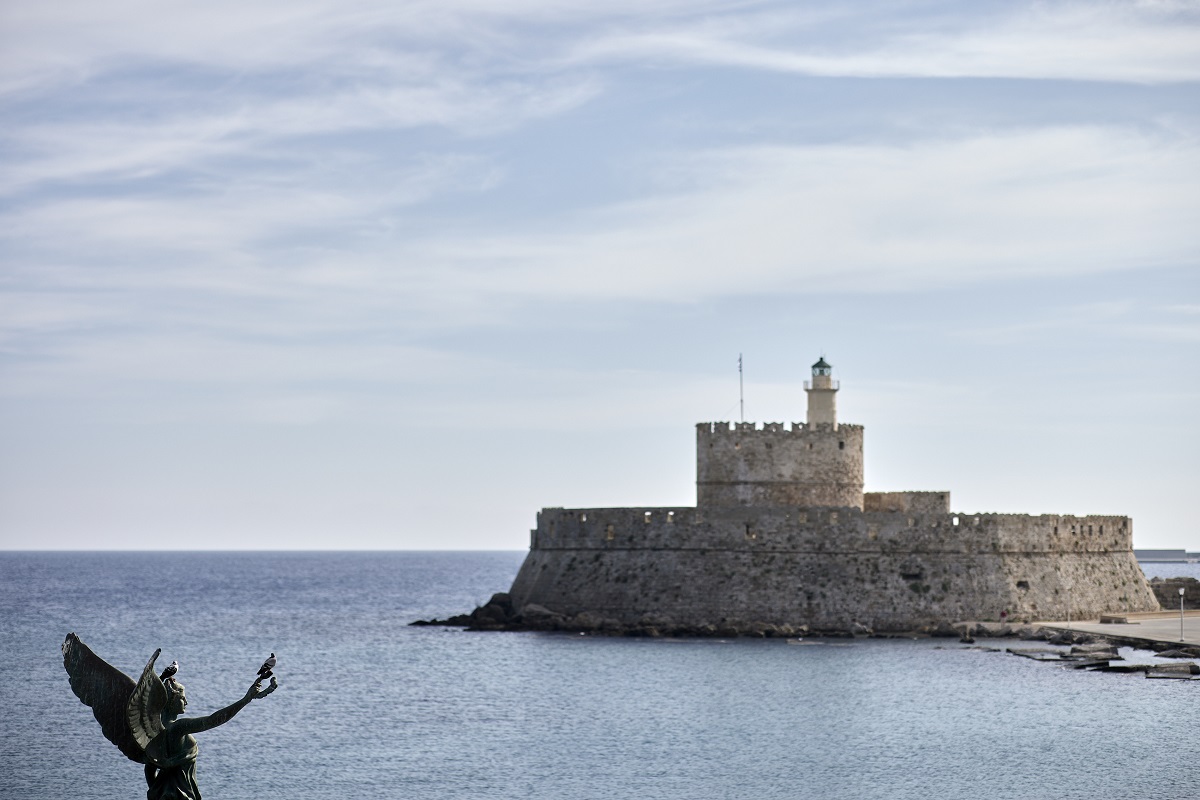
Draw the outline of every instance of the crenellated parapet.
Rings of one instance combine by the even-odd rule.
[[[697,506],[729,506],[863,507],[863,428],[859,425],[820,423],[742,423],[711,422],[697,424]]]
[[[547,508],[538,513],[538,525],[531,533],[531,549],[557,550],[632,549],[653,551],[678,549],[819,552],[896,553],[1132,553],[1131,519],[1121,516],[1088,516],[937,512],[865,512],[851,507],[829,508],[668,507],[579,509]]]
[[[899,492],[864,492],[863,510],[868,511],[899,512],[950,513],[950,491],[901,491]]]

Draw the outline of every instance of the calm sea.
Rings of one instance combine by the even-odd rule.
[[[156,646],[164,649],[160,665],[178,659],[192,714],[206,714],[240,697],[269,652],[278,654],[281,688],[221,728],[201,734],[198,780],[207,800],[374,798],[544,798],[548,800],[747,798],[1200,798],[1200,684],[1075,671],[947,642],[865,640],[794,646],[781,641],[671,641],[408,628],[410,620],[461,613],[510,585],[523,553],[380,553],[120,553],[92,554],[0,553],[0,799],[144,798],[142,767],[123,758],[69,689],[58,646],[70,630],[125,673],[136,676]],[[1196,565],[1145,565],[1150,574],[1197,573]]]

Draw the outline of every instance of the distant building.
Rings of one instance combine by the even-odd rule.
[[[696,507],[542,509],[532,533],[530,551],[509,592],[515,608],[579,619],[579,627],[645,625],[669,629],[838,629],[912,630],[954,620],[1078,619],[1103,613],[1157,610],[1159,606],[1133,554],[1131,519],[1121,516],[1030,515],[952,512],[949,491],[863,492],[863,426],[838,423],[832,367],[822,357],[812,368],[806,423],[703,423],[697,425]],[[948,470],[967,470],[988,454],[966,451]]]
[[[1186,562],[1200,557],[1200,554],[1191,554],[1182,549],[1135,549],[1134,554],[1138,561],[1150,563],[1153,562]]]

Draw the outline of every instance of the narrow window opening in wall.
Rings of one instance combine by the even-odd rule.
[[[644,522],[648,524],[651,520],[651,512],[648,511],[644,513]]]
[[[615,533],[613,524],[609,524],[606,528],[606,540],[611,541],[615,538]]]
[[[580,517],[582,523],[587,521],[587,515],[586,513],[582,513]]]
[[[768,449],[772,449],[773,445],[769,442],[766,442],[768,443],[765,443],[765,448]]]
[[[740,449],[740,442],[735,442],[735,444],[734,446],[735,450]]]
[[[1103,525],[1100,525],[1098,529],[1098,533],[1101,535],[1103,535]]]
[[[977,516],[973,518],[973,524],[977,527],[980,523],[980,518]]]
[[[812,450],[813,448],[813,442],[812,444],[811,442],[807,444],[807,449]]]
[[[756,535],[753,531],[750,523],[745,523],[745,535],[747,539],[755,539]]]
[[[1025,580],[1020,580],[1015,583],[1018,589],[1028,590],[1030,587],[1029,582]]]
[[[838,444],[839,450],[844,450],[845,448],[845,442],[840,440]]]
[[[675,520],[675,512],[672,511],[667,513],[667,522],[672,524]]]
[[[829,513],[829,522],[832,524],[837,523],[838,519],[838,512],[834,511]]]
[[[1056,536],[1058,533],[1058,527],[1056,524],[1053,528],[1053,532]]]
[[[808,521],[808,516],[806,511],[800,511],[797,515],[797,522],[801,524],[806,524]]]
[[[870,524],[867,531],[869,540],[876,540],[878,535],[878,526],[874,524]]]
[[[914,518],[909,517],[907,521],[908,527],[913,527],[915,526],[915,522]]]
[[[952,519],[952,524],[953,526],[957,526],[960,524],[959,517],[955,515]]]
[[[1093,526],[1089,524],[1088,529],[1088,534],[1089,536],[1093,534]]]

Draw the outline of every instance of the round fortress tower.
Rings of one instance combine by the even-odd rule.
[[[837,424],[835,399],[838,386],[832,378],[832,368],[822,357],[812,368],[812,382],[804,382],[808,398],[808,423],[762,423],[700,423],[697,427],[697,507],[746,506],[849,507],[863,509],[863,426]]]

